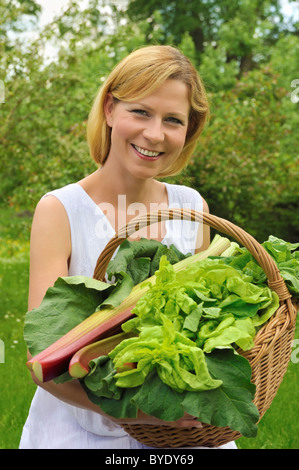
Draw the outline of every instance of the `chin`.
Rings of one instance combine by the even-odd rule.
[[[158,174],[162,173],[161,172],[161,169],[157,169],[140,167],[136,167],[129,170],[130,174],[136,178],[144,180],[149,179],[156,178]]]

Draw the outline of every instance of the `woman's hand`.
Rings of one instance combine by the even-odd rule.
[[[137,418],[127,418],[117,419],[110,416],[109,417],[112,421],[119,425],[130,424],[140,424],[138,425],[148,424],[158,426],[165,426],[181,428],[185,427],[196,428],[202,428],[202,423],[199,422],[196,417],[190,415],[185,413],[183,417],[176,421],[164,421],[156,417],[150,416],[139,410]]]

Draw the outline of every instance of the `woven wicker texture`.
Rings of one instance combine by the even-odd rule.
[[[238,352],[248,359],[252,368],[252,381],[256,386],[254,402],[258,409],[261,419],[264,414],[271,404],[286,371],[290,359],[295,331],[297,309],[273,259],[259,243],[244,230],[228,221],[210,214],[183,209],[174,209],[159,211],[134,218],[124,227],[119,230],[106,246],[97,261],[94,273],[94,278],[104,281],[107,267],[117,247],[127,238],[140,229],[148,225],[165,220],[190,220],[205,223],[219,232],[229,236],[248,249],[265,272],[269,287],[277,293],[280,301],[280,306],[272,317],[259,331],[255,339],[255,346],[249,351],[244,352],[240,350]],[[124,429],[134,438],[148,446],[160,448],[168,448],[196,446],[217,447],[241,437],[240,433],[231,430],[227,427],[217,427],[203,423],[203,428],[180,428],[151,425],[123,425]]]

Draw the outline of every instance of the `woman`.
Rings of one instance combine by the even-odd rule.
[[[76,275],[92,276],[98,256],[118,228],[136,215],[159,208],[182,206],[199,210],[208,210],[207,204],[197,192],[190,188],[164,183],[155,179],[179,173],[187,163],[202,131],[208,114],[208,105],[204,88],[200,78],[188,59],[175,48],[167,46],[148,46],[131,53],[111,73],[97,95],[89,117],[87,133],[91,156],[99,165],[99,169],[82,180],[46,194],[37,205],[32,225],[30,262],[29,310],[39,306],[47,290],[59,276]],[[201,425],[196,419],[188,415],[174,423],[168,423],[140,413],[136,419],[118,420],[108,416],[89,401],[79,383],[73,382],[58,385],[52,382],[40,383],[33,377],[38,386],[21,439],[20,448],[140,448],[144,447],[125,433],[120,424],[127,421],[141,423],[196,427]],[[189,221],[171,221],[144,228],[133,237],[154,238],[167,244],[173,243],[183,252],[192,252],[206,249],[210,242],[208,227],[194,224]]]

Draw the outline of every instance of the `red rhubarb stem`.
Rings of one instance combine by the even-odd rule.
[[[69,362],[72,357],[79,349],[100,339],[105,338],[119,331],[122,323],[133,317],[133,314],[131,313],[132,307],[109,319],[90,330],[84,330],[81,323],[74,328],[68,333],[54,343],[48,348],[29,360],[26,366],[33,371],[39,381],[44,382],[52,380],[67,371],[69,366]]]

